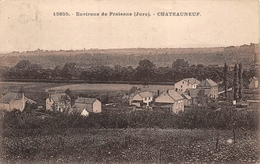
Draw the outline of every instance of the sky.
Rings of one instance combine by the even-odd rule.
[[[37,49],[48,50],[72,50],[97,48],[99,49],[122,48],[162,48],[211,47],[236,46],[253,43],[259,43],[259,0],[202,0],[192,1],[184,0],[180,1],[168,0],[146,0],[142,1],[134,0],[90,0],[86,1],[80,0],[62,0],[0,0],[0,53],[16,51],[33,51]],[[76,16],[76,12],[101,13],[117,12],[126,13],[132,13],[137,12],[146,13],[150,13],[151,17],[143,16]],[[158,16],[157,12],[200,12],[199,16]],[[71,16],[54,16],[53,12],[68,12]]]

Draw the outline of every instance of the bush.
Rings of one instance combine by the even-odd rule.
[[[259,124],[258,111],[238,111],[232,108],[227,107],[220,110],[212,110],[212,108],[194,107],[179,113],[178,115],[173,113],[168,110],[158,109],[151,111],[146,110],[142,111],[109,111],[96,114],[92,113],[87,117],[80,116],[79,114],[70,114],[70,115],[63,113],[46,111],[45,114],[47,117],[43,119],[37,116],[37,112],[21,112],[18,110],[14,110],[10,112],[5,111],[2,117],[4,133],[6,135],[24,135],[57,134],[62,134],[67,128],[83,128],[85,129],[92,128],[166,128],[193,129],[198,128],[202,128],[206,129],[210,128],[223,129],[234,129],[241,128],[253,130],[257,130]],[[22,134],[19,132],[24,130]]]

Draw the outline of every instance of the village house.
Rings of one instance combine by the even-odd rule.
[[[250,79],[249,88],[250,89],[254,89],[258,88],[258,78],[254,77]]]
[[[75,112],[83,116],[88,116],[90,112],[91,113],[100,113],[102,110],[102,104],[98,99],[94,98],[89,98],[79,97],[79,98],[75,100],[75,104],[72,106],[72,110],[69,112],[71,113]]]
[[[146,106],[148,107],[153,100],[153,94],[151,92],[145,91],[147,92],[142,92],[134,93],[131,95],[130,96],[130,105],[133,105],[137,107],[141,107],[145,105]]]
[[[192,88],[197,88],[197,86],[200,82],[200,81],[194,78],[187,78],[185,79],[184,79],[174,84],[174,87],[175,91],[180,92],[184,92],[187,90],[185,89]]]
[[[204,80],[199,84],[198,84],[197,88],[200,89],[204,89],[205,91],[205,93],[209,98],[216,99],[218,98],[218,84],[212,80],[210,79],[206,79]]]
[[[36,104],[36,102],[26,97],[25,97],[24,93],[16,93],[10,92],[6,94],[0,98],[0,104],[1,102],[0,106],[2,110],[5,110],[10,111],[14,109],[19,109],[17,110],[23,111],[25,108],[26,103],[35,104]]]
[[[155,99],[155,105],[162,108],[166,108],[171,110],[172,112],[177,113],[180,111],[184,111],[184,99],[181,94],[177,92],[174,90],[168,90],[164,92],[163,92],[156,98]]]
[[[58,111],[62,112],[69,111],[69,110],[71,107],[71,98],[65,93],[56,93],[52,94],[49,94],[49,97],[45,100],[46,102],[46,110],[54,111]]]

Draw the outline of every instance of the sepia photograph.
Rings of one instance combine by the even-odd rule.
[[[199,0],[147,0],[141,1],[131,0],[0,0],[0,154],[0,164],[51,164],[55,163],[82,164],[102,163],[135,164],[216,163],[253,164],[260,163],[259,123],[260,91],[259,85],[260,49],[260,4],[258,0]]]

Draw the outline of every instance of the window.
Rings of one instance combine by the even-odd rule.
[[[182,81],[182,84],[184,84],[184,81]]]
[[[182,84],[181,87],[182,89]]]

